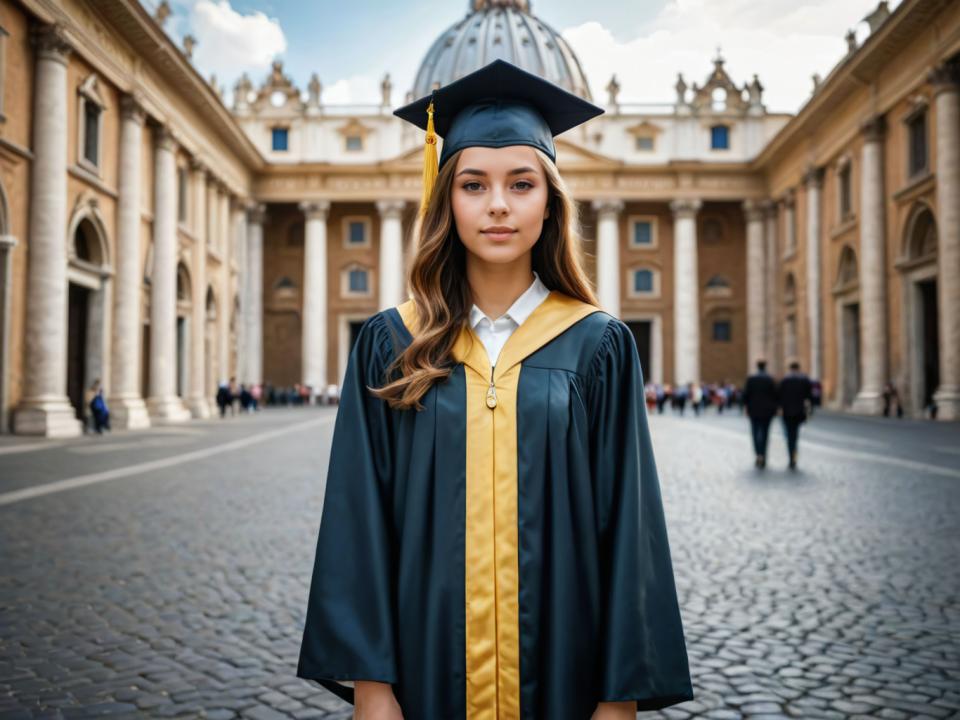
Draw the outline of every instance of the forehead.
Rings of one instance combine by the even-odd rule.
[[[457,171],[467,167],[482,170],[489,173],[506,172],[515,168],[526,166],[532,168],[537,173],[541,172],[540,163],[536,152],[531,146],[523,145],[514,145],[497,148],[472,146],[462,150],[457,163]]]

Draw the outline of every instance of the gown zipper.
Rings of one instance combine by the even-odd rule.
[[[491,367],[491,372],[490,383],[486,393],[486,406],[492,410],[497,406],[497,400],[496,391],[493,378],[494,374],[495,365]]]

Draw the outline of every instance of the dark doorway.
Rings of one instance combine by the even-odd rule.
[[[141,368],[141,397],[146,398],[150,397],[150,352],[151,348],[150,341],[151,334],[149,324],[143,324],[142,339]]]
[[[922,395],[924,408],[929,407],[933,400],[933,395],[940,383],[939,363],[937,285],[935,279],[918,283],[922,329],[922,358],[923,386]]]
[[[70,282],[68,300],[67,392],[78,419],[82,419],[84,415],[84,387],[86,375],[87,328],[90,290]]]
[[[176,394],[182,398],[185,398],[187,394],[187,369],[189,365],[187,355],[187,333],[188,327],[186,318],[178,315],[176,327],[176,340],[177,344],[176,351],[177,362],[176,381]]]
[[[643,376],[645,382],[650,381],[651,367],[651,337],[652,321],[627,321],[626,323],[630,329],[636,342],[639,357]]]
[[[842,405],[847,406],[852,404],[860,388],[860,332],[859,303],[843,305],[842,315],[843,366],[842,371]]]

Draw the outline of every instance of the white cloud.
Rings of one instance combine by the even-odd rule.
[[[380,85],[382,79],[368,75],[354,75],[349,77],[338,80],[323,88],[322,97],[324,104],[367,104],[378,103],[381,96]],[[397,103],[397,89],[394,85],[394,103]]]
[[[719,45],[731,77],[740,87],[756,73],[765,89],[764,100],[769,110],[795,112],[809,95],[812,88],[811,75],[816,72],[824,77],[846,52],[844,34],[876,6],[876,0],[740,0],[671,0],[638,38],[618,42],[611,31],[595,21],[565,30],[563,35],[580,58],[596,102],[606,102],[606,86],[614,72],[621,87],[619,98],[622,102],[673,102],[677,72],[682,72],[687,84],[702,83],[712,70],[711,62]],[[862,39],[865,31],[861,26],[857,34]]]
[[[287,42],[279,22],[259,11],[244,15],[234,10],[228,0],[200,0],[190,10],[189,21],[190,31],[198,41],[194,56],[197,67],[203,68],[206,75],[216,74],[220,83],[229,78],[234,78],[244,71],[254,72],[268,68],[272,60],[287,50]]]

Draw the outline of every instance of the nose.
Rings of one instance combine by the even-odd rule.
[[[501,216],[507,213],[509,209],[506,203],[505,195],[502,189],[494,188],[490,196],[490,203],[488,209],[489,214],[492,216]]]

